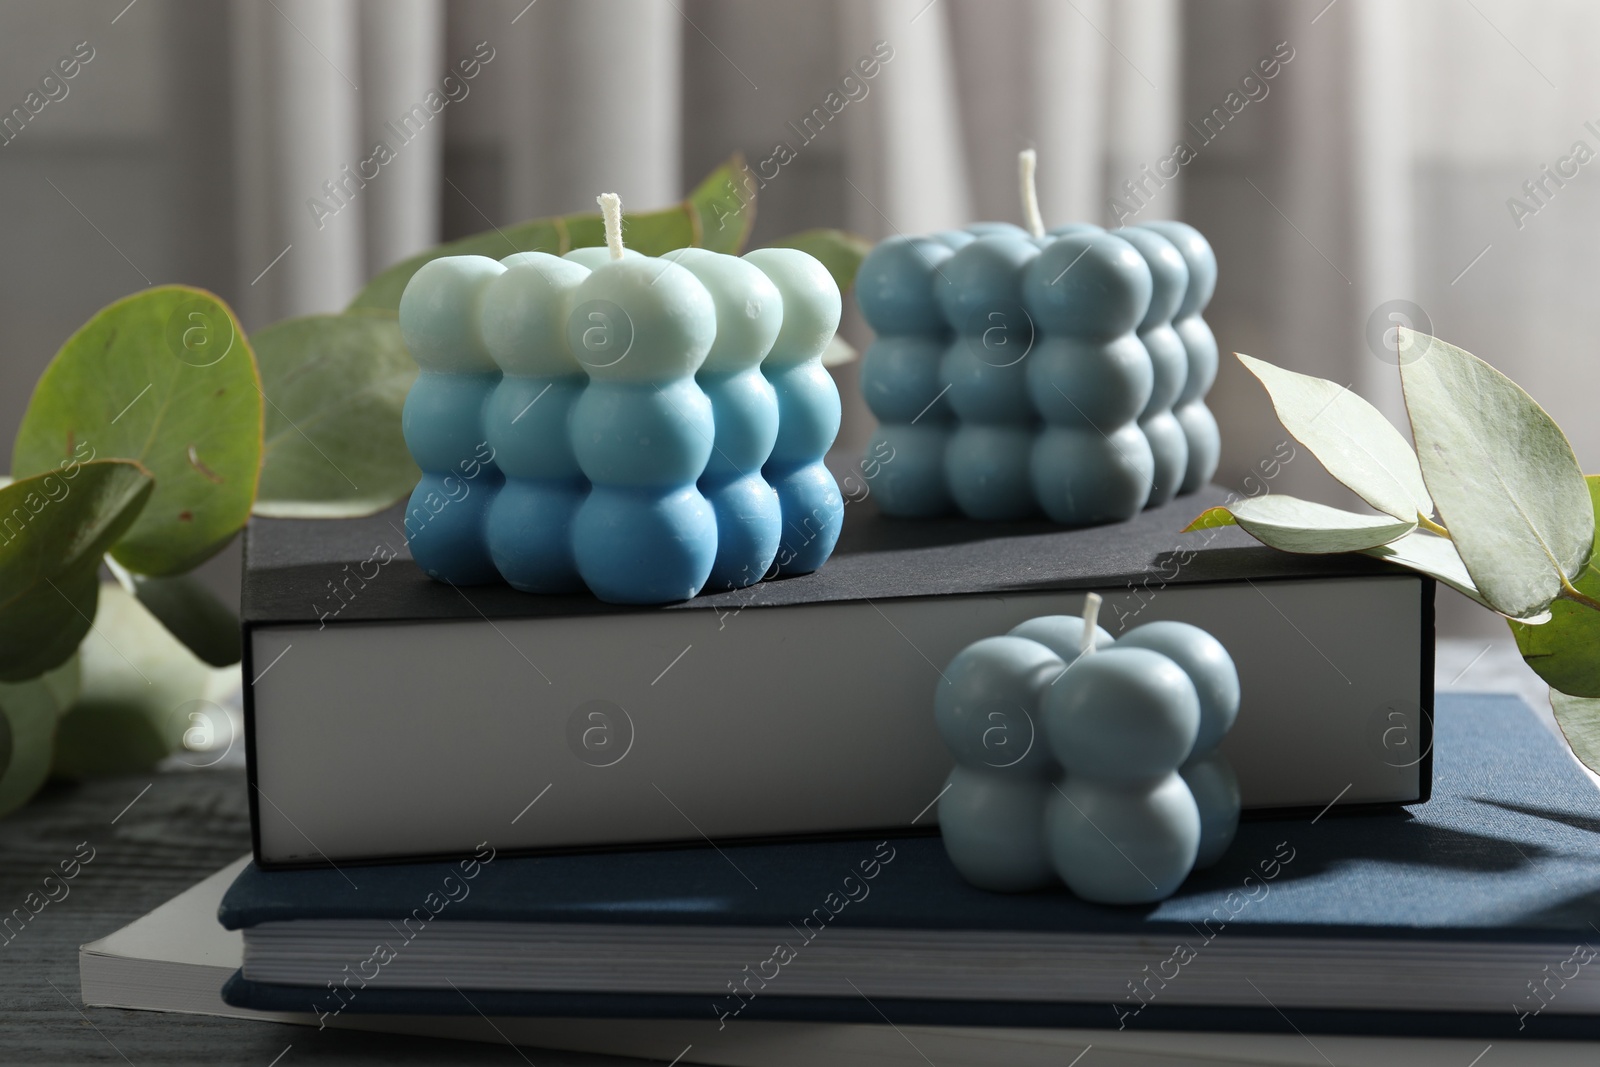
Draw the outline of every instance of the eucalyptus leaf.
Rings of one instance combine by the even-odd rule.
[[[131,579],[134,594],[139,603],[173,635],[201,660],[214,667],[224,667],[240,662],[242,655],[241,625],[237,613],[225,604],[201,582],[190,574],[161,578],[133,575]]]
[[[153,494],[153,478],[139,463],[120,460],[101,460],[84,463],[69,462],[56,471],[18,480],[0,490],[0,642],[0,681],[24,681],[67,662],[87,632],[96,609],[97,570],[103,554],[130,530]]]
[[[1423,474],[1459,556],[1487,605],[1511,618],[1544,614],[1569,579],[1578,575],[1591,554],[1596,521],[1588,490],[1571,446],[1559,427],[1525,391],[1487,363],[1449,343],[1401,328],[1401,349],[1418,353],[1400,364],[1401,378]]]
[[[1551,703],[1555,718],[1574,755],[1593,772],[1600,773],[1600,699],[1573,695],[1551,689]]]
[[[17,684],[0,684],[0,717],[5,720],[4,728],[10,739],[10,756],[0,776],[0,817],[24,804],[38,791],[49,775],[57,730],[59,713],[54,694],[42,678]]]
[[[1363,515],[1273,492],[1259,497],[1242,499],[1222,508],[1209,509],[1186,529],[1193,530],[1226,524],[1207,516],[1216,511],[1226,511],[1235,523],[1263,544],[1285,551],[1306,554],[1323,554],[1359,551],[1388,543],[1414,530],[1417,523],[1397,520],[1388,515]]]
[[[44,686],[59,714],[64,714],[67,708],[76,700],[81,688],[81,656],[76,652],[62,665],[47,672],[36,679]]]
[[[1205,510],[1180,532],[1186,533],[1210,529],[1237,525],[1233,515],[1226,506],[1215,506]]]
[[[401,411],[418,369],[403,342],[395,315],[370,311],[289,319],[259,331],[252,339],[267,403],[262,473],[254,510],[257,515],[286,518],[342,518],[372,514],[408,494],[421,476],[407,449],[401,430]]]
[[[683,202],[663,210],[624,215],[622,236],[629,248],[651,257],[679,248],[697,246],[731,254],[742,250],[754,220],[755,192],[742,156],[736,153],[704,179]],[[542,251],[561,256],[574,248],[605,244],[603,221],[598,213],[582,213],[541,219],[493,229],[435,247],[383,271],[356,296],[347,310],[374,309],[396,312],[407,282],[423,264],[443,256],[482,255],[499,260],[517,252]]]
[[[1294,372],[1237,352],[1243,365],[1262,382],[1285,429],[1312,452],[1331,474],[1378,511],[1406,522],[1433,515],[1434,506],[1415,453],[1397,429],[1371,404],[1347,388],[1330,381]]]
[[[216,673],[198,659],[120,585],[102,585],[95,628],[81,646],[82,684],[77,699],[59,721],[52,771],[60,776],[74,779],[150,770],[163,758],[180,747],[190,721],[184,713],[207,694]]]
[[[833,277],[841,292],[848,290],[854,280],[861,263],[873,247],[871,242],[860,235],[838,229],[821,228],[802,231],[774,242],[774,246],[800,249],[818,259]]]
[[[1520,651],[1531,668],[1556,690],[1575,697],[1600,697],[1600,612],[1588,606],[1565,600],[1558,600],[1551,604],[1551,621],[1539,626],[1530,626],[1513,621],[1510,625]],[[1584,569],[1572,582],[1576,589],[1592,597],[1600,597],[1600,550],[1593,551]],[[1600,520],[1600,476],[1590,475],[1586,480],[1595,514]]]
[[[1449,539],[1419,530],[1384,545],[1365,550],[1365,554],[1392,562],[1427,575],[1449,586],[1483,606],[1494,610],[1477,588],[1454,546]],[[1537,612],[1520,620],[1532,626],[1548,620],[1549,612]]]
[[[185,286],[163,286],[143,291],[106,307],[67,340],[38,382],[16,440],[12,472],[19,476],[45,472],[65,461],[118,458],[140,461],[157,480],[148,505],[112,550],[113,557],[133,572],[161,575],[186,572],[222,548],[247,521],[256,491],[262,448],[262,398],[250,345],[228,306],[212,294]]]

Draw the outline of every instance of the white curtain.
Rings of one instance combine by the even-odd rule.
[[[1600,31],[1600,9],[1581,0],[1546,0],[1535,19],[1511,0],[1387,2],[1380,0],[827,0],[774,6],[712,0],[235,0],[232,12],[236,291],[249,323],[340,307],[369,275],[440,237],[549,213],[589,209],[598,190],[617,190],[637,210],[667,203],[736,147],[755,165],[784,144],[792,150],[760,194],[757,242],[811,225],[843,225],[874,238],[990,219],[1018,220],[1016,151],[1036,147],[1045,220],[1185,217],[1213,240],[1222,271],[1209,316],[1221,345],[1349,384],[1403,423],[1397,374],[1381,343],[1394,324],[1419,325],[1479,353],[1524,383],[1568,429],[1588,467],[1600,470],[1600,425],[1587,416],[1595,380],[1586,310],[1598,263],[1592,234],[1600,223],[1600,183],[1587,164],[1558,184],[1542,177],[1581,141],[1600,154],[1600,72],[1582,45]],[[332,216],[317,220],[306,204],[481,41],[495,53],[461,100]],[[1238,485],[1283,438],[1257,385],[1227,356],[1211,400],[1225,431],[1221,481]],[[802,130],[801,121],[873,55],[886,56],[823,130]],[[1342,492],[1307,457],[1289,464],[1274,487],[1339,502]],[[846,457],[871,431],[847,367],[838,372],[848,411],[838,454]],[[1180,141],[1195,150],[1172,180],[1147,179]],[[868,340],[858,317],[846,315],[849,339]],[[1204,126],[1220,108],[1229,120],[1219,133]],[[1514,218],[1511,197],[1531,209]]]

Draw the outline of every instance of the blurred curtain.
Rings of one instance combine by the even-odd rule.
[[[1600,430],[1568,382],[1586,363],[1586,307],[1600,186],[1586,171],[1555,181],[1541,177],[1583,140],[1600,153],[1600,136],[1586,127],[1600,74],[1580,45],[1600,29],[1600,10],[1579,0],[1549,0],[1530,21],[1511,0],[1398,4],[1368,0],[825,0],[785,5],[716,0],[235,0],[231,10],[235,292],[250,324],[341,306],[368,275],[434,241],[541,214],[590,209],[597,191],[614,188],[634,210],[668,203],[735,149],[773,175],[761,181],[756,243],[809,226],[844,225],[875,238],[990,218],[1019,221],[1015,152],[1034,146],[1046,222],[1184,217],[1211,237],[1222,275],[1209,315],[1224,351],[1241,350],[1348,384],[1402,421],[1393,357],[1383,351],[1397,323],[1433,330],[1497,362],[1552,408],[1591,467],[1600,467]],[[1213,402],[1227,433],[1221,478],[1236,484],[1282,437],[1257,386],[1226,358]],[[493,52],[475,79],[365,187],[335,203],[346,170],[478,49]],[[1306,463],[1290,464],[1279,487],[1336,500],[1340,491]],[[863,408],[851,407],[840,448],[852,448],[869,432]],[[1181,142],[1193,151],[1175,179],[1149,180]],[[860,322],[847,314],[846,335],[865,341]]]
[[[628,204],[649,208],[680,198],[680,17],[668,0],[587,0],[583,3],[445,4],[440,0],[233,0],[234,152],[238,181],[239,300],[249,325],[342,307],[371,275],[439,241],[446,204],[469,232],[549,213],[590,209],[598,191],[617,190]],[[489,190],[452,180],[445,165],[446,135],[492,145],[497,180]]]
[[[238,266],[247,317],[256,322],[340,307],[369,275],[440,239],[442,209],[474,230],[542,214],[589,208],[597,190],[616,189],[628,204],[650,208],[680,197],[686,183],[733,147],[744,147],[753,164],[782,140],[803,157],[831,159],[836,207],[828,219],[873,236],[959,225],[976,217],[1019,220],[1015,154],[1024,146],[1038,149],[1041,204],[1048,221],[1105,217],[1107,180],[1167,154],[1177,130],[1182,84],[1177,0],[866,0],[751,10],[716,0],[546,0],[533,4],[412,0],[234,0],[234,156],[239,177]],[[813,146],[798,123],[876,47],[889,57],[865,87],[867,96]],[[394,135],[403,119],[481,42],[494,54],[464,99],[449,99],[440,116],[402,145]],[[736,108],[761,140],[714,144],[683,126],[714,122]],[[811,49],[801,62],[768,62],[784,45],[789,21]],[[378,141],[389,143],[396,157],[379,168],[365,165]],[[462,155],[466,181],[451,178],[446,139]],[[686,168],[686,140],[715,153]],[[704,111],[684,106],[688,95],[718,98]],[[780,212],[800,217],[781,189],[772,197]],[[1181,201],[1173,188],[1160,208],[1176,215]]]

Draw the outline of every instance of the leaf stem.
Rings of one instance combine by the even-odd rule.
[[[1581,604],[1593,610],[1600,611],[1600,601],[1576,589],[1564,576],[1562,582],[1562,591],[1558,594],[1558,598]]]
[[[1421,528],[1447,539],[1451,537],[1449,530],[1419,512],[1418,517],[1418,524]]]

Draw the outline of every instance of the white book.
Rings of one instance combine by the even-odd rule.
[[[459,589],[427,579],[406,555],[397,515],[338,521],[253,520],[246,540],[243,604],[247,720],[256,854],[264,867],[467,856],[487,838],[503,852],[847,833],[890,833],[929,828],[952,760],[934,725],[933,698],[943,670],[963,647],[1040,615],[1079,614],[1089,590],[1106,598],[1099,619],[1114,638],[1158,618],[1193,623],[1213,633],[1236,660],[1243,688],[1240,716],[1220,749],[1236,770],[1245,809],[1319,809],[1337,794],[1343,806],[1425,801],[1430,787],[1434,582],[1364,556],[1296,556],[1263,547],[1235,529],[1180,535],[1177,531],[1222,493],[1210,488],[1117,525],[1080,530],[953,520],[906,523],[873,516],[870,501],[852,507],[837,551],[819,572],[659,607],[621,608],[586,597],[537,596],[495,585]]]

